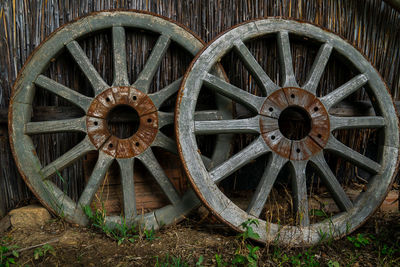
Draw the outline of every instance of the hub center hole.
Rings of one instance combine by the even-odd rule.
[[[136,110],[130,106],[124,105],[119,105],[114,108],[108,113],[107,120],[107,124],[108,128],[112,135],[122,139],[130,137],[137,132],[140,124],[140,119],[138,114]]]
[[[307,111],[301,107],[295,106],[291,106],[293,107],[289,107],[282,111],[278,120],[279,129],[283,135],[287,138],[291,140],[298,140],[302,139],[308,135],[311,129],[311,119]]]

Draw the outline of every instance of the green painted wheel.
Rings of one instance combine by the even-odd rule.
[[[348,43],[336,35],[313,25],[302,22],[274,18],[247,22],[232,28],[219,36],[198,55],[185,75],[178,96],[176,131],[180,155],[192,185],[204,204],[223,221],[238,231],[242,231],[241,224],[249,218],[260,220],[260,225],[254,227],[262,242],[274,242],[295,246],[316,244],[325,238],[338,238],[356,229],[379,207],[392,183],[398,160],[399,134],[398,121],[392,100],[385,84],[379,74],[363,55]],[[251,134],[255,137],[252,142],[223,163],[211,169],[206,168],[201,159],[196,142],[196,134],[209,135],[222,133],[239,134]],[[206,87],[233,100],[250,110],[248,118],[210,121],[196,121],[194,115],[196,102]],[[265,155],[266,161],[258,185],[246,193],[248,202],[242,205],[226,190],[221,189],[220,183],[229,178],[233,174]],[[244,66],[256,82],[261,94],[255,95],[221,79],[210,73],[211,68],[231,52],[242,61]],[[352,200],[329,166],[325,157],[327,151],[368,173],[369,178],[364,190]],[[309,207],[310,196],[306,168],[311,168],[317,175],[340,210],[334,215],[327,214],[321,221],[311,221],[312,211]],[[372,159],[340,142],[332,132],[339,129],[366,129],[377,129],[379,143],[375,151],[376,159]],[[324,95],[316,93],[329,59],[337,57],[355,67],[355,75],[342,85]],[[342,117],[331,114],[331,108],[358,90],[364,90],[371,100],[375,115],[356,117]],[[270,214],[271,205],[267,202],[281,170],[287,170],[283,176],[290,177],[289,186],[278,197],[293,206],[292,222],[283,226],[279,218],[267,218],[265,213]],[[280,79],[273,80],[260,65],[265,59],[257,61],[245,43],[261,39],[276,43],[280,73]],[[308,45],[320,46],[304,84],[299,84],[294,73],[291,45],[293,38]],[[302,123],[294,129],[295,136],[285,126],[294,114]],[[257,170],[249,167],[248,178]],[[237,175],[236,179],[245,179]]]
[[[21,71],[15,84],[10,109],[9,124],[10,140],[15,160],[21,174],[31,189],[43,204],[54,212],[75,223],[86,224],[87,220],[82,208],[90,205],[111,164],[115,161],[119,167],[122,185],[123,216],[106,216],[106,223],[121,223],[122,217],[127,224],[138,224],[157,229],[162,224],[169,224],[181,218],[200,202],[190,189],[181,196],[166,175],[155,156],[152,148],[157,147],[176,154],[176,142],[159,130],[163,127],[174,123],[174,113],[160,110],[164,102],[178,91],[181,79],[173,81],[166,87],[153,93],[149,93],[149,88],[165,54],[172,42],[193,56],[204,46],[201,40],[186,29],[174,22],[150,13],[134,11],[114,11],[95,13],[59,28],[36,49]],[[88,181],[77,202],[74,201],[53,182],[49,178],[71,165],[91,151],[98,151],[99,156]],[[114,77],[111,85],[106,83],[90,61],[77,40],[101,30],[110,32],[112,41],[113,69]],[[85,115],[77,119],[31,122],[33,100],[38,87],[79,107]],[[147,213],[137,214],[134,181],[134,170],[137,160],[141,162],[159,185],[170,204]],[[65,49],[72,57],[93,89],[95,96],[89,97],[76,90],[67,87],[44,75],[48,65]],[[146,63],[135,81],[131,84],[128,78],[126,43],[126,31],[130,27],[159,36]],[[83,140],[71,149],[44,167],[38,157],[32,139],[32,135],[62,132],[77,132],[85,134]],[[139,119],[137,131],[127,138],[120,138],[111,132],[107,124],[107,118],[111,111],[121,106],[133,109]],[[226,99],[218,97],[217,104],[222,110],[204,110],[197,113],[199,117],[206,120],[230,115]],[[206,164],[223,160],[229,152],[230,146],[228,139],[217,139],[218,151],[209,158],[204,157]],[[217,74],[222,77],[223,72],[218,68]]]

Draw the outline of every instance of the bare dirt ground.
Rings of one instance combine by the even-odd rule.
[[[241,246],[236,233],[217,223],[212,224],[209,220],[200,220],[196,213],[176,225],[165,227],[156,233],[156,239],[150,241],[141,236],[133,242],[125,241],[120,244],[97,229],[79,227],[65,222],[59,219],[54,219],[40,229],[33,230],[13,229],[3,234],[3,240],[7,239],[7,246],[17,245],[20,251],[18,258],[14,257],[17,265],[24,266],[170,266],[217,266],[216,254],[220,255],[221,259],[220,263],[226,266],[232,266],[232,260],[235,253]],[[400,266],[400,213],[378,213],[372,217],[358,230],[347,238],[329,242],[309,248],[287,248],[270,245],[266,246],[254,242],[250,245],[261,247],[257,252],[259,266]],[[29,247],[50,242],[51,249],[44,255],[40,255],[35,259],[35,248]],[[196,265],[202,257],[202,264]],[[246,254],[247,250],[242,249],[242,253]]]

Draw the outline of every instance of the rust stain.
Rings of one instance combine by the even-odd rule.
[[[87,115],[87,129],[89,138],[95,147],[112,156],[118,158],[127,158],[135,156],[141,153],[145,150],[152,144],[156,137],[158,132],[158,117],[157,110],[151,99],[147,95],[132,87],[120,86],[122,87],[113,87],[106,90],[95,98],[89,108]],[[139,116],[140,123],[137,132],[127,138],[121,139],[111,134],[108,128],[107,122],[107,118],[110,112],[118,106],[129,106],[136,110]]]
[[[262,136],[267,145],[275,152],[283,157],[288,158],[290,158],[291,149],[292,143],[291,145],[292,141],[287,138],[281,133],[279,129],[275,129],[277,130],[270,131],[262,134]]]
[[[325,108],[318,98],[309,92],[300,88],[288,87],[276,91],[265,100],[260,112],[260,127],[264,141],[272,150],[283,157],[293,160],[306,160],[324,148],[330,136],[330,125],[329,116]],[[299,140],[292,140],[284,136],[280,130],[278,120],[282,111],[290,107],[298,107],[306,111],[311,121],[311,128],[309,133],[303,138]]]

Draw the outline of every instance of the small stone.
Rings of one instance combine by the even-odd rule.
[[[24,228],[28,229],[35,228],[39,228],[46,224],[51,218],[50,214],[44,207],[37,205],[30,205],[24,207],[12,210],[9,214],[10,216],[10,221],[13,228]]]
[[[399,198],[399,192],[396,190],[391,190],[386,197],[382,204],[380,208],[381,211],[386,212],[398,212],[399,208],[398,202],[397,202]]]
[[[76,232],[69,230],[68,230],[60,237],[59,242],[59,244],[64,246],[77,247],[79,242],[80,234]]]

